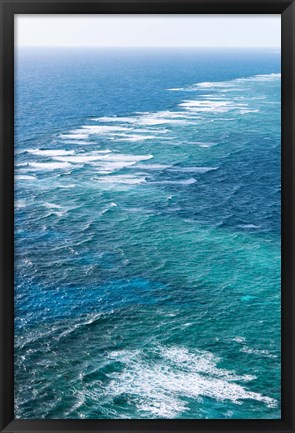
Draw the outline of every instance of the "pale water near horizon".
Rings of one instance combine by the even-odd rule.
[[[280,372],[281,246],[280,230],[281,218],[280,53],[273,50],[29,50],[21,49],[16,56],[15,204],[15,418],[190,418],[209,419],[280,418]]]

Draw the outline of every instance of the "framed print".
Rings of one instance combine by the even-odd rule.
[[[209,432],[294,432],[294,383],[293,216],[294,76],[294,1],[286,1],[138,1],[1,1],[1,417],[1,432],[205,431]]]

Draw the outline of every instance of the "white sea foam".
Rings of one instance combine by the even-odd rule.
[[[146,113],[142,115],[139,119],[139,125],[154,126],[168,124],[182,124],[186,122],[187,116],[182,113],[183,112],[164,111],[160,111],[158,112],[150,113]]]
[[[32,162],[28,164],[27,169],[28,170],[48,170],[63,169],[67,169],[73,167],[70,163],[66,162],[46,162],[42,163]]]
[[[27,206],[27,204],[26,200],[15,200],[14,205],[16,209],[21,209]]]
[[[233,341],[240,343],[244,343],[246,341],[245,337],[237,336],[233,338]]]
[[[240,350],[242,352],[250,354],[259,355],[259,356],[263,355],[269,358],[277,358],[277,356],[272,354],[267,350],[261,350],[253,348],[251,348],[247,346],[243,346]]]
[[[130,134],[131,135],[124,134],[121,135],[116,137],[116,140],[119,141],[129,141],[134,142],[148,140],[157,138],[157,136],[153,135],[148,135]]]
[[[129,127],[117,125],[83,125],[82,128],[71,131],[69,134],[62,134],[59,138],[66,139],[87,139],[93,136],[104,136],[109,139],[121,141],[137,141],[148,140],[157,138],[155,133],[164,133],[168,131],[162,130],[153,130],[153,134],[150,134],[151,130],[147,129],[134,129],[133,127]],[[140,126],[146,124],[135,118],[133,123],[137,122]],[[146,135],[147,131],[150,135]]]
[[[120,170],[124,168],[133,166],[136,162],[132,161],[126,161],[121,161],[115,162],[109,161],[111,162],[106,161],[102,162],[102,161],[95,163],[90,164],[96,167],[100,174],[109,174],[116,171]]]
[[[100,160],[107,157],[107,154],[100,155],[96,154],[78,154],[74,156],[68,156],[54,157],[55,160],[60,161],[64,161],[68,163],[78,164],[83,163],[87,163]]]
[[[85,133],[80,133],[73,131],[73,133],[66,134],[62,134],[61,133],[60,138],[64,139],[68,139],[72,140],[73,139],[75,140],[80,139],[84,140],[87,139],[89,134],[84,132]]]
[[[113,202],[112,202],[107,206],[109,207],[107,207],[103,210],[102,210],[100,214],[102,215],[106,213],[111,209],[114,207],[117,207],[117,204]]]
[[[256,75],[252,77],[248,78],[251,80],[256,81],[270,81],[274,79],[278,79],[281,78],[281,73],[273,73],[269,74],[262,74]]]
[[[238,225],[239,228],[248,229],[259,229],[261,226],[253,224],[244,224],[242,225]]]
[[[49,209],[61,209],[62,207],[63,206],[54,203],[44,202],[44,207],[48,208]]]
[[[183,123],[182,116],[183,118],[183,113],[179,112],[163,111],[153,112],[139,113],[132,117],[104,117],[93,119],[100,122],[113,123],[125,123],[136,124],[140,126],[155,126],[164,124],[175,123]],[[137,132],[146,132],[153,131],[158,133],[163,131],[157,129],[145,130],[135,130],[131,128],[127,128],[123,126],[99,126],[99,131],[108,132],[118,132],[122,131]],[[96,128],[94,125],[94,130]]]
[[[54,215],[59,217],[63,217],[66,213],[67,215],[67,210],[63,210],[59,211],[55,210],[51,210],[50,212],[45,215],[45,217],[50,217],[48,216]]]
[[[140,164],[138,165],[134,165],[133,168],[145,170],[162,170],[166,169],[170,167],[169,165],[161,164]]]
[[[56,156],[52,159],[59,161],[63,163],[80,164],[89,164],[94,167],[102,174],[109,174],[120,169],[131,166],[141,161],[149,160],[149,159],[153,158],[153,155],[137,155],[127,154],[113,153],[109,150],[104,150],[102,151],[96,151],[85,153],[81,153],[73,155]]]
[[[79,391],[75,393],[76,401],[68,411],[67,409],[64,413],[64,417],[68,418],[72,418],[69,416],[75,411],[79,409],[85,402],[85,395],[80,391]],[[83,413],[79,413],[79,418],[84,418],[86,417]]]
[[[142,118],[139,123],[142,125],[152,125],[171,124],[180,124],[184,123],[184,121],[179,119],[165,118],[161,117],[163,118],[152,116],[146,116]]]
[[[121,184],[130,185],[141,184],[145,182],[145,177],[140,176],[124,175],[113,175],[111,176],[106,176],[95,178],[95,180],[101,183],[110,184]]]
[[[14,176],[15,180],[22,180],[35,181],[38,179],[34,176],[26,175],[16,175]]]
[[[240,109],[239,112],[241,114],[256,113],[260,111],[259,109]]]
[[[71,150],[53,149],[48,149],[44,150],[40,149],[27,149],[27,151],[28,153],[40,156],[50,156],[55,157],[53,156],[70,155],[74,155],[75,153],[76,152]]]
[[[114,360],[120,360],[124,366],[123,371],[110,374],[111,381],[107,390],[113,397],[123,394],[131,395],[136,397],[138,411],[145,412],[149,416],[164,418],[174,418],[186,411],[187,407],[186,399],[207,397],[220,401],[230,401],[236,404],[243,404],[243,400],[248,399],[258,401],[270,407],[275,407],[277,404],[276,400],[256,392],[249,391],[246,387],[237,382],[248,382],[254,380],[256,376],[248,375],[238,375],[233,371],[218,368],[219,359],[209,352],[192,351],[179,347],[166,348],[162,347],[149,357],[137,350],[112,352],[109,357]]]
[[[225,100],[225,95],[221,95],[217,96],[216,93],[211,93],[213,94],[208,93],[210,94],[202,94],[201,97],[204,98],[208,99],[209,100],[213,99],[214,100],[218,100],[222,101]]]
[[[266,98],[266,96],[256,96],[258,97],[253,97],[250,99],[255,100],[265,100]]]
[[[218,144],[219,143],[211,142],[195,142],[193,143],[201,147],[205,148],[209,148]]]
[[[197,88],[205,89],[208,88],[233,88],[235,91],[234,86],[238,83],[242,82],[257,81],[270,81],[272,80],[281,78],[281,73],[272,73],[268,74],[261,74],[248,77],[237,78],[232,80],[220,82],[206,82],[196,83],[194,86]]]
[[[182,180],[165,180],[161,181],[149,182],[150,183],[155,184],[180,185],[189,185],[193,184],[197,182],[197,180],[193,178],[188,178],[190,179]]]
[[[97,134],[95,135],[104,134],[126,131],[130,131],[130,128],[123,126],[118,126],[100,125],[85,125],[81,127],[83,128],[76,131],[79,133],[86,130],[89,134]]]
[[[219,167],[196,167],[192,166],[184,167],[173,166],[168,168],[169,171],[180,172],[187,172],[202,173],[206,173],[206,172],[218,170]]]
[[[58,185],[59,188],[64,189],[69,189],[74,188],[77,186],[74,184],[62,184]]]
[[[256,377],[252,375],[237,375],[232,371],[224,369],[218,368],[217,365],[220,360],[221,359],[209,352],[203,351],[196,351],[192,353],[185,348],[173,347],[162,349],[162,356],[168,359],[174,363],[176,363],[190,369],[194,369],[200,373],[204,373],[214,375],[220,377],[229,379],[237,381],[245,381],[247,382],[255,379]]]
[[[197,90],[198,88],[205,89],[209,89],[217,87],[218,88],[232,88],[234,84],[234,80],[230,81],[218,82],[203,82],[194,84],[194,86]]]
[[[107,160],[110,161],[118,161],[131,162],[135,162],[147,160],[148,160],[154,157],[150,154],[144,155],[139,155],[125,154],[113,153],[107,155]]]
[[[113,123],[111,122],[128,123],[133,123],[137,122],[137,118],[133,117],[110,117],[104,116],[106,117],[93,118],[92,120],[100,122]]]
[[[247,104],[240,103],[236,103],[236,104],[231,101],[208,100],[186,100],[178,105],[184,108],[184,109],[189,110],[196,112],[221,112],[221,113],[236,109],[240,109],[247,106]]]
[[[271,73],[273,74],[264,74],[247,77],[238,78],[231,80],[227,81],[215,82],[202,82],[194,84],[194,85],[183,88],[175,89],[167,89],[171,90],[191,91],[213,89],[218,91],[222,93],[225,93],[233,91],[237,92],[238,91],[242,91],[246,90],[237,88],[237,84],[242,83],[247,83],[253,81],[269,81],[280,78],[282,74]]]
[[[63,140],[65,139],[61,140],[67,144],[72,144],[79,145],[83,146],[81,145],[85,145],[87,146],[91,144],[91,142],[89,141],[81,140],[77,139],[79,140],[73,140],[65,138],[67,139]]]

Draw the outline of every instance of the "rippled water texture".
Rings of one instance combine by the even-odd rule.
[[[128,51],[104,50],[35,51],[22,49],[16,56],[15,230],[15,416],[21,418],[280,418],[280,54],[272,51]]]

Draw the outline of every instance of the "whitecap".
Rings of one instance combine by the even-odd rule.
[[[262,356],[260,355],[265,356],[269,358],[277,358],[277,356],[272,354],[267,350],[263,350],[247,347],[249,346],[243,346],[240,350],[240,351],[245,353],[257,355]]]
[[[63,207],[59,205],[54,203],[44,202],[43,206],[44,204],[44,208],[45,207],[49,209],[59,209]]]
[[[31,154],[37,155],[40,156],[49,156],[53,157],[55,156],[70,155],[74,155],[75,153],[76,152],[71,150],[55,149],[27,149],[26,151]]]
[[[149,116],[151,117],[143,117],[139,122],[139,124],[144,125],[152,125],[171,124],[179,124],[184,123],[184,121],[179,119],[163,118],[155,117]]]
[[[178,105],[185,108],[183,109],[190,110],[196,112],[218,112],[222,113],[248,106],[249,105],[240,103],[235,104],[231,101],[208,100],[186,100]]]
[[[108,207],[103,210],[102,210],[100,214],[102,215],[106,213],[111,209],[114,207],[117,207],[117,204],[113,202],[111,202],[108,206]]]
[[[110,184],[119,184],[132,185],[141,184],[145,182],[145,177],[136,176],[128,175],[113,175],[111,176],[106,176],[95,178],[95,180],[101,183]]]
[[[136,398],[137,409],[149,416],[164,418],[175,418],[187,410],[187,398],[193,398],[197,400],[203,397],[211,398],[218,401],[229,401],[236,404],[243,404],[243,400],[252,400],[260,402],[269,407],[277,407],[277,400],[249,390],[239,382],[252,382],[256,377],[252,375],[237,375],[234,371],[223,369],[218,367],[219,358],[208,352],[195,350],[190,350],[180,347],[173,346],[156,349],[150,354],[149,358],[143,353],[138,350],[130,351],[124,350],[110,353],[108,357],[112,360],[120,360],[124,368],[119,372],[109,373],[111,381],[108,386],[108,392],[113,398],[118,395],[127,394]]]
[[[203,148],[209,148],[218,144],[219,143],[211,142],[201,142],[195,141],[197,142],[192,143],[195,144]]]
[[[84,140],[87,139],[89,134],[85,133],[81,133],[73,132],[74,133],[66,134],[60,134],[60,136],[59,137],[63,139],[68,139],[72,140],[73,139],[75,140],[80,139]]]
[[[94,134],[96,135],[113,133],[115,132],[130,131],[130,128],[128,128],[124,126],[118,126],[100,125],[86,125],[81,127],[83,128],[78,130],[77,129],[77,133],[82,133],[86,130],[88,134]]]
[[[83,139],[79,140],[73,140],[65,138],[67,139],[63,140],[60,140],[66,143],[67,144],[84,145],[89,146],[87,145],[93,144],[89,141],[81,140]]]
[[[95,163],[95,162],[90,164],[95,167],[101,174],[109,174],[116,171],[120,170],[124,168],[133,166],[136,162],[134,161],[130,161],[122,160],[124,161],[112,162],[102,162],[102,161]]]
[[[214,88],[229,88],[236,91],[235,85],[241,82],[262,81],[270,81],[272,80],[281,78],[281,73],[271,73],[269,74],[260,74],[252,76],[246,77],[236,78],[228,81],[218,82],[203,82],[194,84],[194,87],[201,89]]]
[[[60,184],[59,183],[58,188],[65,189],[69,189],[74,188],[77,186],[74,184]]]
[[[148,182],[152,184],[156,184],[179,185],[191,185],[197,182],[197,180],[193,178],[188,178],[190,179],[182,180],[164,180],[162,181]]]
[[[129,141],[134,142],[148,140],[157,138],[157,136],[153,135],[148,135],[130,134],[131,135],[123,134],[118,137],[116,137],[116,140],[119,141]]]
[[[194,84],[195,87],[198,88],[205,88],[203,89],[218,87],[222,87],[220,88],[227,87],[232,87],[234,83],[234,80],[230,81],[218,82],[203,82]]]
[[[253,224],[245,224],[241,225],[238,225],[239,228],[248,229],[257,229],[261,228],[261,226]]]
[[[14,176],[15,180],[23,180],[36,181],[37,179],[37,177],[28,175],[16,175]]]
[[[65,163],[80,164],[89,164],[94,167],[98,169],[102,173],[107,174],[114,171],[122,169],[122,168],[132,166],[138,162],[151,159],[154,155],[137,155],[127,154],[113,153],[109,150],[105,150],[101,151],[92,151],[94,152],[76,154],[72,157],[71,155],[67,156],[54,157],[55,160],[60,161]]]
[[[138,165],[133,165],[132,169],[133,168],[147,170],[164,170],[170,167],[169,165],[161,164],[140,164]]]
[[[63,169],[67,169],[73,166],[67,162],[46,162],[42,163],[32,162],[28,164],[27,169],[28,170],[48,170]]]
[[[123,154],[116,153],[112,153],[107,155],[107,160],[110,161],[116,161],[131,162],[135,162],[147,160],[148,160],[154,157],[153,156],[152,154],[141,155]]]
[[[165,124],[182,124],[186,122],[186,120],[187,116],[184,116],[183,113],[179,112],[167,111],[158,111],[160,112],[148,113],[144,113],[139,119],[139,124],[141,125],[154,126]]]
[[[215,171],[219,169],[219,167],[197,167],[191,166],[183,167],[177,166],[176,166],[169,167],[168,171],[181,172],[189,172],[202,173],[206,173],[210,171]]]
[[[278,79],[281,78],[281,73],[273,73],[269,74],[259,74],[249,78],[253,80],[256,81],[269,81],[274,79]]]
[[[237,336],[232,339],[232,340],[238,343],[243,343],[247,340],[246,339],[245,337]]]
[[[179,88],[169,88],[166,90],[171,91],[184,91],[187,89],[183,87]]]
[[[21,209],[27,206],[27,204],[26,200],[15,200],[14,205],[16,209]]]
[[[256,113],[260,111],[259,109],[240,109],[239,112],[241,114]]]
[[[105,122],[110,123],[114,122],[127,123],[134,123],[138,120],[136,118],[132,117],[110,117],[104,116],[106,117],[93,118],[92,120],[100,122]]]
[[[78,154],[74,156],[68,156],[54,157],[55,160],[60,161],[64,161],[67,163],[72,163],[76,164],[83,163],[87,163],[100,160],[107,157],[107,155],[106,154],[102,155],[92,154]]]

